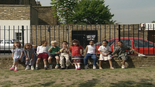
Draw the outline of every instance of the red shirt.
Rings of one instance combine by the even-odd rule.
[[[72,56],[81,56],[80,49],[84,50],[83,49],[83,47],[81,46],[71,46],[70,49]]]

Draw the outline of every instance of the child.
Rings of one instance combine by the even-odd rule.
[[[72,43],[72,47],[71,45],[70,50],[72,55],[72,59],[75,66],[76,71],[77,70],[78,70],[82,69],[80,67],[81,60],[81,56],[82,56],[80,51],[82,48],[82,54],[83,52],[83,48],[80,44],[78,40],[73,40]]]
[[[135,54],[138,54],[138,56],[146,56],[143,54],[138,53],[135,49],[134,51],[134,49],[127,46],[124,46],[122,41],[118,41],[117,44],[118,48],[117,46],[116,48],[112,54],[112,55],[117,54],[120,59],[121,57],[123,61],[122,64],[122,69],[126,68],[125,67],[125,61],[127,60],[128,56],[128,51],[127,50],[133,51]]]
[[[104,40],[102,43],[102,47],[101,45],[98,50],[100,52],[99,65],[99,69],[102,69],[101,65],[103,60],[105,61],[109,60],[110,68],[110,69],[114,69],[112,66],[112,61],[111,60],[112,58],[110,54],[111,53],[111,49],[108,45],[107,47],[108,41]]]
[[[17,69],[18,65],[18,61],[22,58],[22,53],[23,51],[21,47],[21,43],[19,42],[15,42],[13,46],[12,55],[13,60],[13,64],[11,68],[9,69],[11,70],[18,71],[18,67]]]
[[[69,53],[68,42],[67,41],[63,41],[62,46],[64,47],[61,49],[60,50],[61,55],[60,53],[60,59],[61,69],[64,69],[65,68],[64,59],[65,57],[66,61],[66,69],[68,69],[70,64]]]
[[[50,54],[48,60],[50,66],[49,66],[51,70],[52,68],[52,61],[51,63],[52,58],[56,58],[56,64],[55,69],[58,69],[59,67],[59,51],[60,49],[57,45],[57,41],[51,41],[51,45],[53,46],[49,47],[48,51]]]
[[[46,61],[48,57],[48,51],[47,42],[46,41],[42,41],[41,44],[42,45],[37,47],[37,52],[36,52],[38,56],[37,58],[38,58],[36,62],[36,70],[40,69],[38,67],[38,65],[41,59],[43,59],[44,65],[44,69],[47,70],[47,61]]]
[[[94,60],[93,65],[93,69],[96,69],[97,56],[97,52],[96,48],[94,44],[94,41],[92,40],[88,43],[91,45],[87,45],[85,52],[84,62],[85,68],[86,69],[88,69],[88,64],[87,66],[88,62],[88,58],[90,57]]]
[[[26,70],[30,69],[29,64],[31,66],[31,70],[34,70],[34,66],[33,66],[35,62],[35,53],[32,47],[32,44],[28,43],[24,46],[24,51],[23,52],[26,58],[26,63],[25,61],[26,67],[26,69],[24,70]]]

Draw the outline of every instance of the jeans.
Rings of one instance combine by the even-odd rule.
[[[84,65],[87,65],[88,63],[88,59],[90,56],[93,60],[93,65],[96,65],[97,59],[96,54],[90,54],[88,52],[84,58]]]

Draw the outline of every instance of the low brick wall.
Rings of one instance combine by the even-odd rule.
[[[155,67],[155,57],[153,56],[144,57],[130,56],[126,62],[126,67],[130,68],[145,67]],[[9,69],[12,65],[12,61],[13,61],[11,57],[0,57],[0,69]],[[120,68],[121,66],[121,61],[122,63],[121,59],[115,58],[113,58],[112,61],[114,67],[116,68]],[[106,61],[102,63],[102,67],[105,68],[109,68],[109,63],[110,62]],[[19,66],[17,67],[20,69],[25,69],[25,66],[23,62],[20,62]],[[94,60],[90,59],[89,63],[89,67],[92,68],[92,61]],[[39,66],[41,67],[39,68],[43,68],[43,62],[40,62]],[[55,65],[55,60],[53,58],[52,62],[53,60],[53,69]],[[74,66],[72,65],[71,64],[70,68],[74,69]],[[84,68],[83,63],[81,67]]]

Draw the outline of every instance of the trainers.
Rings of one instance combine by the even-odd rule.
[[[110,67],[110,69],[114,69],[114,67]]]
[[[93,69],[96,69],[96,67],[97,66],[93,65]]]
[[[9,69],[10,71],[14,70],[14,67],[12,67]]]
[[[36,70],[39,70],[38,66],[37,68],[36,66]]]
[[[31,70],[34,70],[34,66],[31,66]]]
[[[51,66],[50,64],[49,69],[52,69],[52,65]]]
[[[76,70],[81,70],[81,68],[77,68]]]
[[[18,69],[13,70],[16,71],[18,71]]]
[[[47,67],[44,67],[45,70],[47,70]]]
[[[139,53],[138,55],[139,57],[142,56],[146,56],[146,55]]]
[[[85,69],[88,69],[88,65],[85,65]]]
[[[122,65],[122,69],[125,69],[125,65]]]
[[[104,69],[101,67],[99,67],[99,69]]]
[[[59,67],[59,65],[57,65],[56,64],[55,69],[58,69]]]
[[[29,70],[30,69],[29,66],[26,66],[25,70]]]

